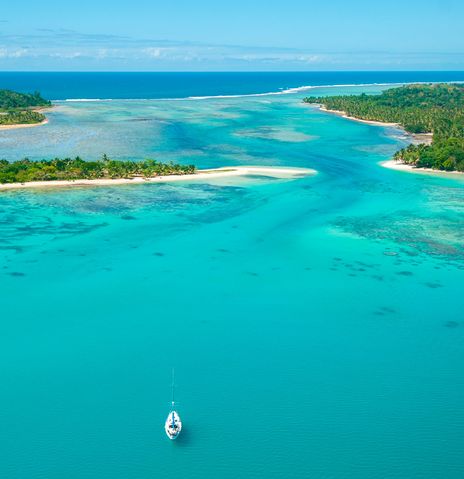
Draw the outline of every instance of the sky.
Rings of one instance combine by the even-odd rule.
[[[464,70],[464,1],[392,0],[385,2],[370,0],[297,0],[293,1],[275,0],[164,0],[78,0],[25,0],[17,1],[7,0],[0,10],[0,71],[293,71],[380,70]]]

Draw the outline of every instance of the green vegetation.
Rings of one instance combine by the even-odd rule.
[[[36,111],[25,110],[27,111],[15,111],[4,113],[0,113],[0,125],[6,125],[29,124],[34,124],[39,123],[45,120],[45,116],[41,113]]]
[[[398,123],[407,131],[411,133],[433,133],[433,141],[431,145],[411,145],[397,152],[394,158],[398,161],[418,167],[424,167],[450,171],[453,170],[464,171],[464,86],[456,84],[435,84],[431,85],[410,85],[387,90],[379,95],[370,95],[319,97],[307,97],[304,102],[321,104],[329,110],[335,110],[344,111],[347,115],[366,120]]]
[[[39,92],[36,92],[32,94],[25,94],[16,92],[9,90],[0,90],[0,109],[3,110],[26,109],[32,107],[46,107],[51,106],[51,102],[42,98]]]
[[[0,90],[0,125],[31,124],[39,123],[46,119],[42,113],[33,110],[40,108],[51,107],[51,102],[42,98],[38,92],[31,94],[25,94],[16,92],[9,90]]]
[[[11,162],[4,160],[0,160],[0,183],[10,183],[39,181],[94,179],[111,179],[140,177],[149,178],[159,176],[193,174],[196,168],[192,165],[167,164],[150,159],[139,161],[127,161],[113,160],[104,155],[102,159],[97,161],[85,161],[78,157],[73,159],[67,158],[63,159],[57,158],[50,160],[32,161],[27,159]]]

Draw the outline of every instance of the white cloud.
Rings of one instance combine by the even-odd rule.
[[[66,59],[72,59],[79,58],[84,56],[82,52],[78,51],[63,51],[61,52],[53,52],[49,53],[49,56],[53,58]]]
[[[144,39],[102,34],[85,34],[68,30],[53,30],[41,29],[26,35],[8,35],[0,32],[0,57],[2,61],[0,68],[7,69],[33,67],[39,69],[69,68],[74,69],[96,68],[100,69],[186,69],[273,69],[277,70],[292,69],[300,70],[311,69],[357,69],[396,68],[415,69],[442,68],[444,64],[459,67],[464,63],[464,54],[459,53],[381,52],[321,52],[295,48],[261,47],[234,45],[218,45],[181,41]]]
[[[29,50],[24,48],[8,48],[0,47],[0,58],[19,58],[27,56],[29,52]]]
[[[142,50],[146,55],[153,58],[157,58],[161,57],[162,53],[163,50],[161,48],[157,47],[149,47]]]
[[[312,54],[314,55],[305,55],[299,56],[298,55],[297,60],[305,63],[318,63],[324,60],[324,56],[320,55],[316,55]]]

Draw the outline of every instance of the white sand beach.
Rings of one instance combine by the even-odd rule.
[[[346,112],[338,110],[332,110],[328,109],[321,104],[319,107],[320,110],[325,112],[334,114],[341,117],[354,121],[371,125],[377,126],[392,127],[397,128],[405,132],[406,135],[414,139],[415,142],[430,145],[433,139],[433,133],[424,133],[416,134],[407,132],[399,123],[385,122],[376,121],[372,120],[367,120],[361,119],[351,116],[349,116]]]
[[[392,160],[388,160],[379,164],[384,167],[395,170],[408,172],[411,173],[433,175],[440,175],[446,177],[459,177],[464,178],[463,176],[464,172],[456,171],[446,171],[428,168],[420,168],[409,165]]]
[[[319,107],[321,111],[334,114],[350,120],[378,126],[391,126],[403,130],[407,135],[415,140],[415,142],[430,145],[433,139],[433,134],[429,133],[413,134],[405,131],[401,125],[397,123],[391,123],[365,120],[350,116],[348,116],[346,112],[337,110],[330,110],[321,105]],[[392,159],[379,164],[386,168],[413,173],[432,175],[439,175],[445,177],[462,177],[463,172],[457,171],[446,171],[429,168],[420,168],[398,162]]]
[[[320,105],[319,108],[322,111],[334,114],[341,117],[362,123],[381,126],[389,126],[401,128],[401,126],[397,123],[392,123],[361,119],[351,116],[349,116],[346,112],[338,110],[332,110],[328,109],[322,105]]]
[[[247,176],[252,175],[256,176],[271,177],[281,179],[295,179],[316,174],[316,171],[308,168],[244,166],[237,167],[226,167],[204,170],[198,170],[198,172],[193,174],[160,176],[151,178],[138,177],[115,179],[90,179],[68,180],[37,181],[22,183],[10,183],[0,184],[0,190],[11,190],[27,188],[73,187],[80,186],[109,186],[129,184],[158,183],[205,180],[238,176]]]
[[[22,124],[4,125],[0,125],[0,131],[5,130],[9,130],[23,128],[35,127],[44,125],[48,123],[49,121],[48,119],[44,119],[42,122],[29,124]]]

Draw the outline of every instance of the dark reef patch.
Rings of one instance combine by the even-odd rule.
[[[384,281],[384,276],[380,275],[372,275],[370,276],[373,280],[374,279],[378,281]]]
[[[0,246],[0,251],[13,251],[16,253],[21,253],[25,250],[22,248],[24,247],[11,245],[12,246]]]
[[[260,275],[257,273],[252,271],[248,271],[244,273],[248,275],[250,276],[257,277]]]
[[[380,310],[386,313],[391,314],[396,314],[396,310],[393,308],[388,306],[384,306],[380,308]]]
[[[445,327],[453,329],[459,327],[459,323],[457,321],[453,321],[451,320],[444,323],[444,325]]]
[[[399,271],[394,274],[402,276],[409,276],[407,277],[413,276],[413,273],[410,271]]]
[[[464,260],[464,241],[461,233],[463,226],[462,215],[454,214],[444,214],[440,212],[428,215],[419,215],[412,211],[406,210],[401,210],[391,214],[381,214],[359,217],[339,217],[332,223],[334,227],[339,229],[346,233],[373,241],[382,242],[388,241],[397,244],[401,253],[410,258],[415,258],[422,261],[427,257],[433,256],[443,259]],[[387,247],[382,254],[395,257],[398,253]]]

